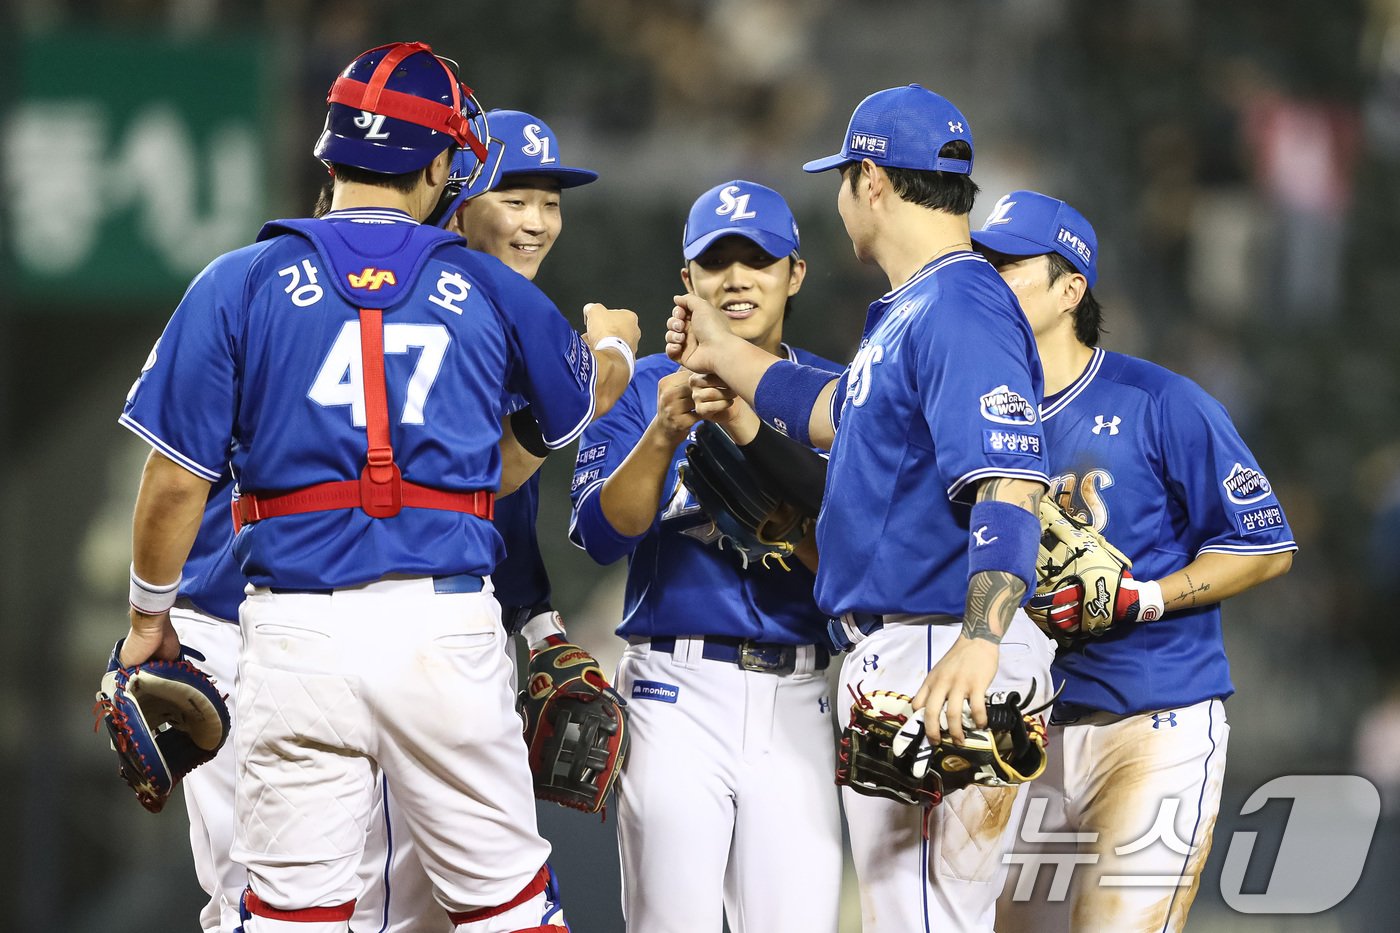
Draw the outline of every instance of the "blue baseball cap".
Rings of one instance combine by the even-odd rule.
[[[557,137],[544,121],[526,112],[507,110],[491,110],[486,113],[490,137],[487,141],[487,158],[482,170],[471,186],[465,186],[449,203],[441,218],[445,224],[465,201],[498,187],[510,176],[524,174],[544,176],[557,180],[561,189],[580,186],[596,181],[599,173],[586,169],[567,166],[562,163]],[[464,181],[475,167],[476,159],[469,150],[459,150],[454,157],[451,172],[453,180]]]
[[[1097,240],[1093,228],[1082,214],[1066,202],[1030,190],[1018,190],[1001,197],[980,229],[971,233],[975,245],[1012,257],[1043,255],[1053,252],[1065,258],[1085,277],[1090,288],[1094,286],[1096,279]]]
[[[774,257],[782,258],[798,251],[800,244],[798,226],[787,203],[777,191],[751,181],[733,180],[714,187],[700,196],[691,207],[683,234],[683,256],[688,261],[694,259],[718,239],[731,235],[741,236],[755,243]]]
[[[950,102],[936,93],[916,84],[880,91],[865,98],[856,108],[850,120],[841,152],[803,164],[804,172],[819,173],[867,158],[884,167],[971,174],[972,160],[938,158],[938,151],[949,142],[961,140],[972,146],[972,137],[966,117]]]

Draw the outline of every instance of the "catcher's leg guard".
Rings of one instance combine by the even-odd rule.
[[[289,910],[270,907],[262,902],[250,888],[245,890],[240,903],[241,933],[347,933],[355,904],[353,900],[340,905],[304,908]]]
[[[557,879],[549,865],[545,863],[525,888],[509,901],[501,905],[467,911],[449,912],[449,917],[459,933],[570,933],[559,902]]]

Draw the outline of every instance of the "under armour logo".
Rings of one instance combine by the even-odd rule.
[[[972,532],[975,546],[980,547],[988,545],[993,542],[999,540],[999,536],[995,536],[989,539],[984,539],[983,535],[988,529],[989,525],[984,525]]]
[[[879,654],[865,655],[862,661],[862,671],[867,672],[877,670],[878,666]]]
[[[829,698],[823,697],[818,700],[819,712],[825,714],[829,712],[830,708]]]
[[[959,121],[949,121],[948,125],[950,132],[960,134],[965,132],[964,124]]]
[[[1092,429],[1092,433],[1098,435],[1106,429],[1111,436],[1119,434],[1119,426],[1121,422],[1121,417],[1114,415],[1111,420],[1106,420],[1103,415],[1095,415],[1095,425]]]
[[[1177,714],[1174,712],[1160,713],[1152,713],[1153,729],[1156,730],[1165,724],[1169,727],[1177,727]]]

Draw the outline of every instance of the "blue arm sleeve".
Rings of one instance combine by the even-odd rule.
[[[627,536],[620,534],[604,515],[600,500],[601,486],[626,458],[643,434],[651,418],[641,401],[640,380],[634,379],[607,415],[588,427],[582,436],[570,493],[573,506],[569,532],[570,539],[600,564],[609,564],[630,553],[645,535]]]
[[[789,361],[783,360],[769,366],[755,389],[754,408],[759,417],[770,423],[789,437],[804,444],[810,444],[810,418],[821,393],[834,379],[833,374],[822,369]]]

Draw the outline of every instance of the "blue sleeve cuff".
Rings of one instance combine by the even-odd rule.
[[[584,491],[574,509],[569,531],[569,538],[597,563],[606,565],[632,553],[647,532],[634,536],[625,536],[618,532],[604,514],[601,504],[601,493],[602,481],[593,488]]]
[[[969,579],[979,572],[994,571],[1009,573],[1022,581],[1026,587],[1021,606],[1034,595],[1037,581],[1035,570],[1041,533],[1039,517],[1015,504],[991,500],[976,503],[972,508],[969,530]]]
[[[821,393],[836,377],[824,370],[787,361],[778,361],[767,369],[755,389],[754,408],[758,415],[789,437],[811,446],[809,426],[811,415]]]

